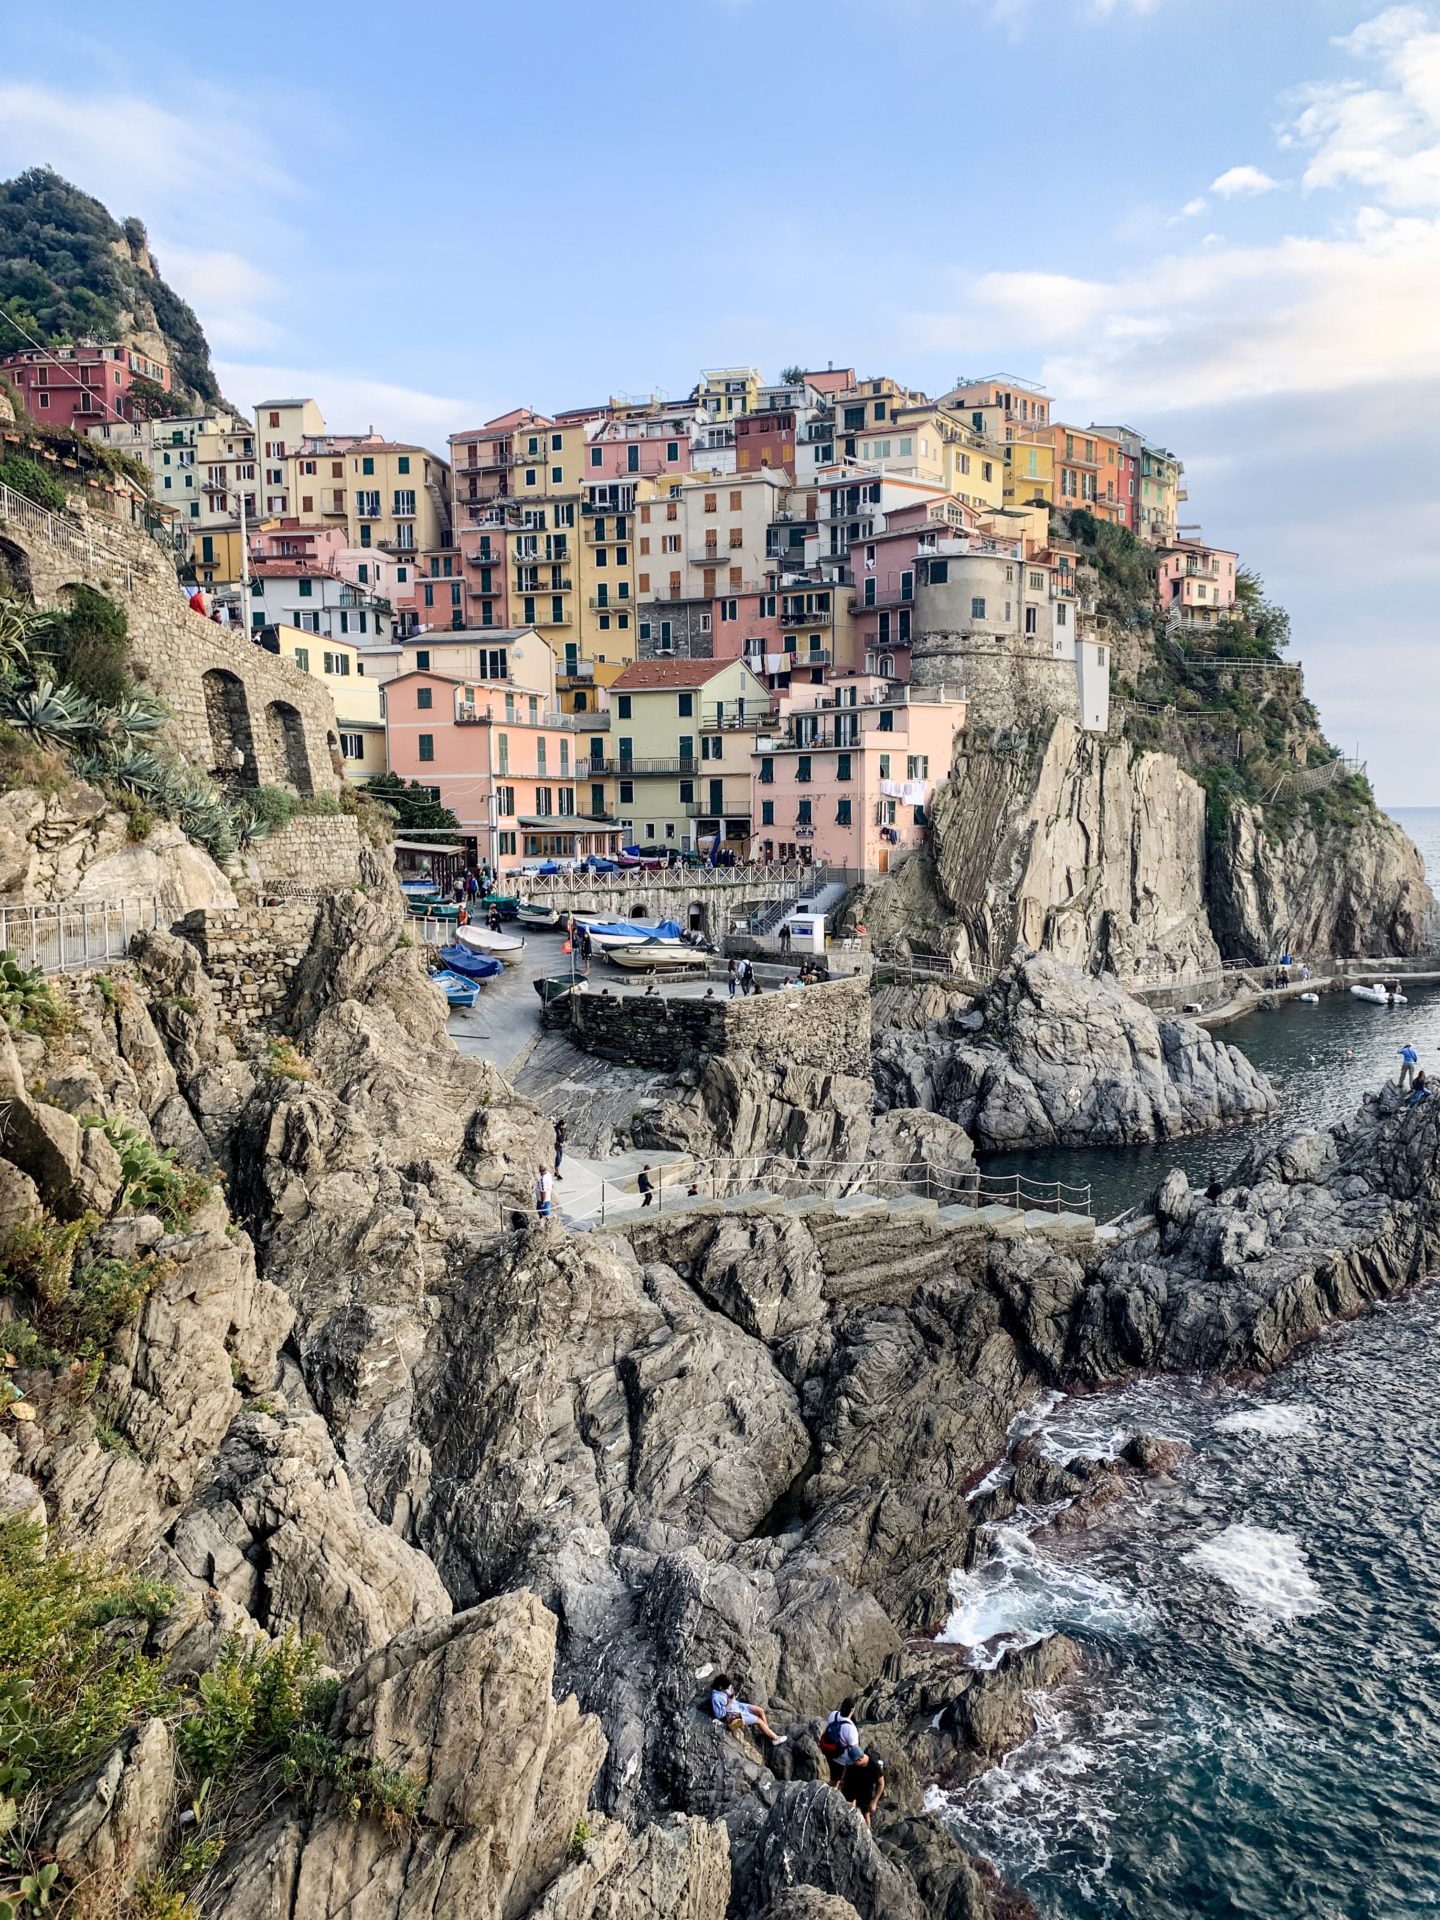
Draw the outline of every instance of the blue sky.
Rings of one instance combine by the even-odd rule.
[[[1168,441],[1188,461],[1191,517],[1258,568],[1295,617],[1295,650],[1334,739],[1366,756],[1384,802],[1440,805],[1440,665],[1432,577],[1440,539],[1440,2],[1382,7],[1356,0],[645,0],[411,6],[194,8],[160,0],[135,16],[73,0],[60,19],[33,11],[7,19],[0,93],[0,172],[46,161],[148,227],[163,270],[201,312],[228,396],[246,406],[278,387],[315,393],[335,428],[376,426],[433,443],[516,402],[550,409],[640,390],[684,394],[706,364],[851,363],[934,390],[997,367],[1045,381],[1065,419],[1125,419]]]

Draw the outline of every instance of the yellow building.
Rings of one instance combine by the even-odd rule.
[[[423,447],[368,437],[350,445],[343,457],[347,486],[345,506],[348,544],[355,547],[377,546],[401,552],[416,552],[449,546],[449,464]]]
[[[768,712],[772,698],[758,677],[740,660],[668,659],[636,662],[626,667],[610,688],[610,733],[616,791],[615,810],[622,824],[623,843],[689,849],[718,832],[733,845],[748,841],[750,826],[750,761],[754,729],[743,724]]]
[[[1048,435],[1043,439],[1037,434],[1017,430],[1004,447],[1004,501],[1007,506],[1022,506],[1041,501],[1048,507],[1055,504],[1055,448]]]
[[[192,535],[193,562],[197,584],[208,590],[234,585],[242,580],[241,538],[237,520],[235,525],[214,524],[212,528]]]
[[[758,369],[738,367],[706,370],[702,373],[696,392],[698,403],[714,422],[726,421],[751,412],[754,408],[762,383]]]
[[[281,657],[324,684],[335,705],[339,751],[343,759],[345,779],[361,785],[386,771],[387,759],[380,681],[366,673],[366,657],[360,648],[345,641],[280,624],[272,628]]]

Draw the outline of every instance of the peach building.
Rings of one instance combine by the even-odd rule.
[[[1236,583],[1238,553],[1212,548],[1198,540],[1180,539],[1157,548],[1158,591],[1163,614],[1191,626],[1211,625],[1231,616],[1237,604]]]
[[[777,727],[756,740],[752,848],[761,858],[812,860],[868,878],[887,872],[898,857],[918,847],[923,836],[927,811],[935,786],[949,777],[956,735],[965,728],[965,702],[937,694],[925,695],[875,676],[857,676],[822,687],[800,687],[780,696]]]

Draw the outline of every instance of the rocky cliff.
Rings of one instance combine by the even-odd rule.
[[[1169,756],[1140,750],[1126,741],[1083,733],[1069,720],[1059,718],[1015,741],[960,737],[951,780],[936,791],[926,844],[891,878],[870,891],[860,911],[877,947],[944,954],[964,968],[986,972],[1004,963],[1017,943],[1048,951],[1083,970],[1115,972],[1123,981],[1165,972],[1195,973],[1214,967],[1219,955],[1206,911],[1205,794]]]
[[[1173,1139],[1273,1112],[1275,1092],[1245,1056],[1184,1017],[1158,1015],[1111,982],[1091,979],[1045,955],[1021,954],[974,1003],[963,996],[919,1027],[894,1024],[876,1033],[873,1070],[881,1105],[931,1109],[959,1123],[982,1148],[1002,1149],[1041,1144],[1095,1145]]]

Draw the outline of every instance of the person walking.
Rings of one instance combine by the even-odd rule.
[[[592,940],[588,928],[582,928],[580,932],[581,950],[584,974],[588,977],[592,955]]]
[[[1409,1088],[1413,1080],[1418,1061],[1418,1053],[1412,1044],[1407,1043],[1397,1051],[1401,1064],[1399,1076],[1399,1088],[1402,1093]]]
[[[649,1163],[645,1163],[638,1177],[637,1188],[642,1197],[642,1209],[651,1208],[653,1196],[653,1184],[650,1177],[650,1168]]]
[[[790,924],[788,920],[782,922],[779,932],[779,944],[782,955],[788,957],[791,950],[793,934]]]
[[[736,960],[732,958],[729,962],[727,970],[727,995],[732,1000],[736,995],[738,983],[738,972]]]
[[[535,1205],[537,1215],[542,1219],[548,1219],[551,1211],[552,1199],[552,1175],[545,1165],[541,1164],[537,1169],[535,1184]]]
[[[565,1119],[561,1118],[556,1120],[554,1127],[554,1177],[557,1181],[562,1178],[561,1169],[565,1148],[567,1131]]]

